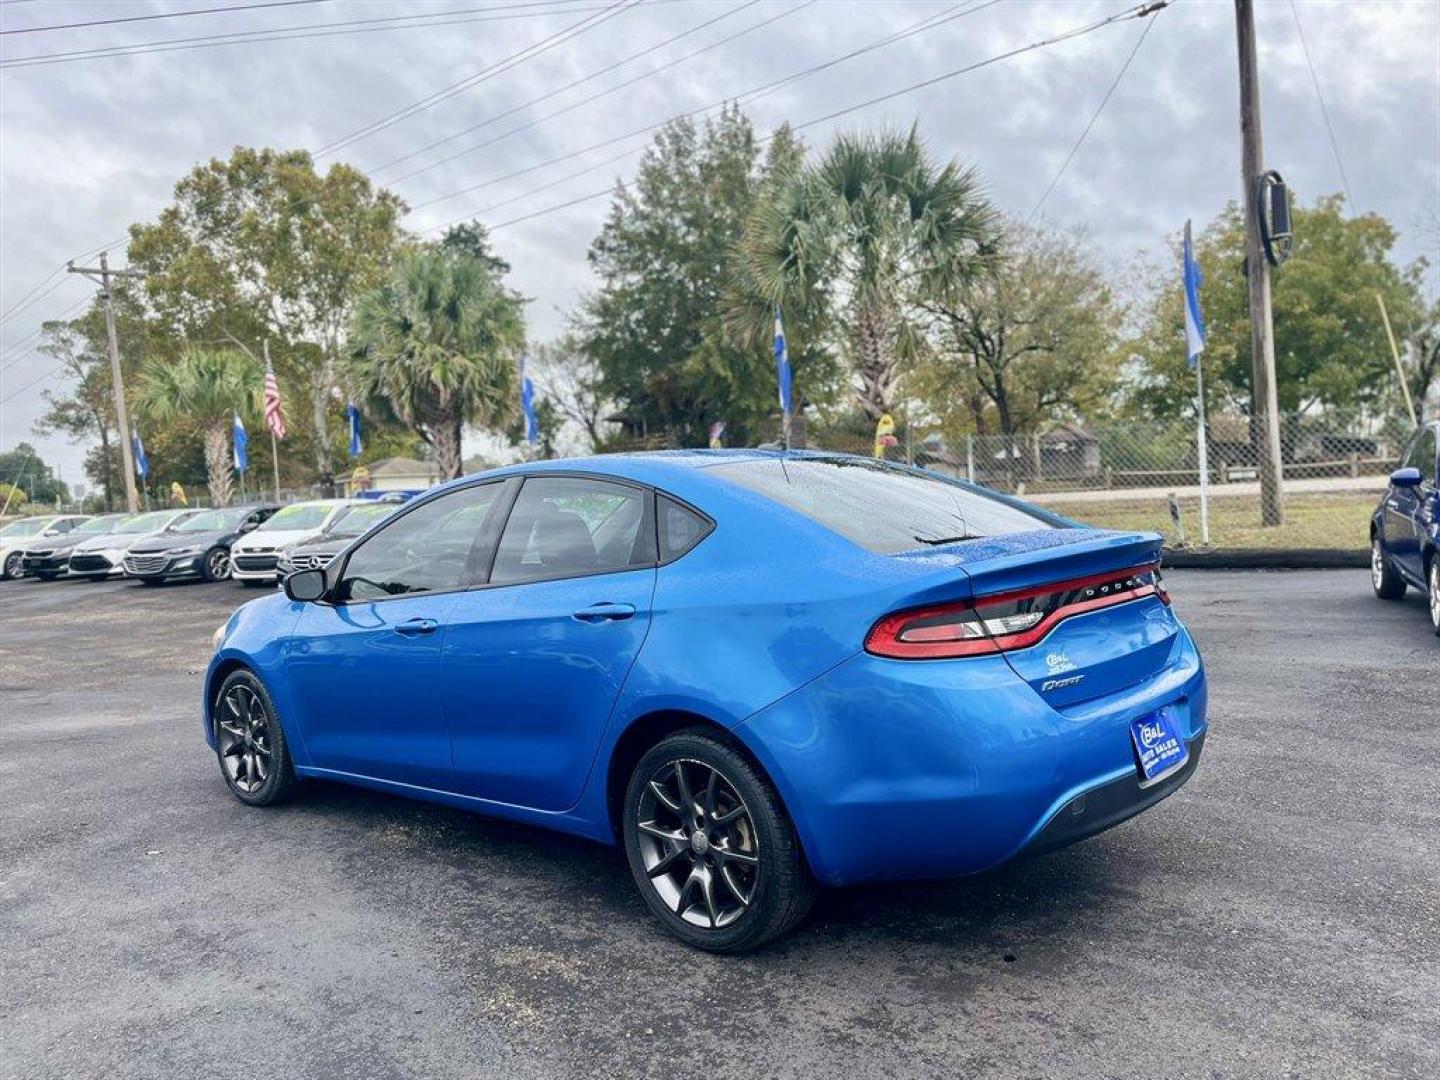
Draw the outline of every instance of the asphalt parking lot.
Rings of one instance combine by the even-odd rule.
[[[0,958],[0,1077],[771,1077],[1436,1077],[1440,1071],[1440,650],[1418,596],[1398,606],[1373,600],[1365,571],[1266,573],[1175,571],[1166,577],[1210,667],[1212,731],[1200,769],[1186,789],[1138,819],[1084,844],[968,880],[829,893],[796,934],[739,960],[699,954],[666,937],[644,912],[617,851],[378,794],[321,785],[279,810],[247,810],[228,794],[200,734],[197,693],[214,626],[250,595],[234,584],[144,588],[130,583],[0,582]]]

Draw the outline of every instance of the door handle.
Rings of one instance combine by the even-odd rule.
[[[406,636],[415,636],[432,633],[438,628],[438,622],[432,618],[415,617],[395,626],[396,633]]]
[[[593,605],[579,610],[573,613],[573,617],[580,621],[594,623],[622,620],[632,617],[636,611],[635,605],[610,603],[606,602]]]

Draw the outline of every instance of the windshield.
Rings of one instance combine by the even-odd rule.
[[[122,514],[111,514],[92,518],[75,527],[70,535],[83,534],[103,534],[113,531],[119,523],[125,519],[126,515]]]
[[[35,535],[40,531],[45,519],[34,518],[36,519],[25,519],[11,523],[0,530],[0,536],[7,537],[14,537]]]
[[[202,513],[178,526],[176,532],[230,531],[237,528],[252,511],[244,507],[213,510]]]
[[[304,530],[318,528],[335,505],[330,503],[300,503],[284,507],[259,526],[257,531],[292,530]]]
[[[393,504],[370,504],[351,507],[341,513],[325,530],[331,533],[341,532],[349,534],[359,534],[390,515],[396,508]]]
[[[938,476],[896,467],[877,460],[838,459],[754,460],[714,467],[714,473],[797,511],[870,551],[889,554],[921,547],[994,535],[1059,527],[1054,521],[985,493]]]
[[[156,511],[140,514],[124,522],[113,530],[116,534],[141,534],[155,532],[163,529],[174,516],[174,511]]]

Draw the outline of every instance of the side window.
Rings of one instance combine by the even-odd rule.
[[[711,527],[709,522],[683,505],[663,495],[658,495],[657,500],[657,518],[660,559],[667,562],[682,556],[707,535]]]
[[[500,482],[463,488],[428,502],[393,522],[359,546],[347,561],[334,593],[339,601],[368,600],[393,596],[453,590],[473,583],[477,564],[473,554],[485,519],[502,488]]]
[[[641,489],[584,477],[536,477],[525,481],[501,536],[490,581],[494,584],[512,584],[615,571],[649,561],[649,546],[641,535],[646,497]]]
[[[1436,473],[1436,437],[1433,429],[1425,429],[1420,433],[1410,458],[1406,463],[1419,469],[1426,484],[1435,484],[1437,480]]]

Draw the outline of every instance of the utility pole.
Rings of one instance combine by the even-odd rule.
[[[128,270],[112,271],[108,265],[108,252],[100,252],[98,268],[75,266],[73,262],[67,263],[67,271],[84,275],[101,286],[100,296],[105,315],[112,380],[112,388],[114,393],[128,511],[133,514],[139,511],[139,500],[135,480],[133,453],[112,299],[111,280],[115,278],[143,278],[143,272]]]
[[[1258,451],[1263,526],[1279,526],[1285,522],[1281,483],[1283,478],[1271,303],[1270,268],[1260,235],[1260,181],[1264,169],[1258,77],[1252,0],[1235,0],[1239,70],[1243,184],[1246,233],[1246,259],[1252,344],[1252,390],[1251,445]]]

